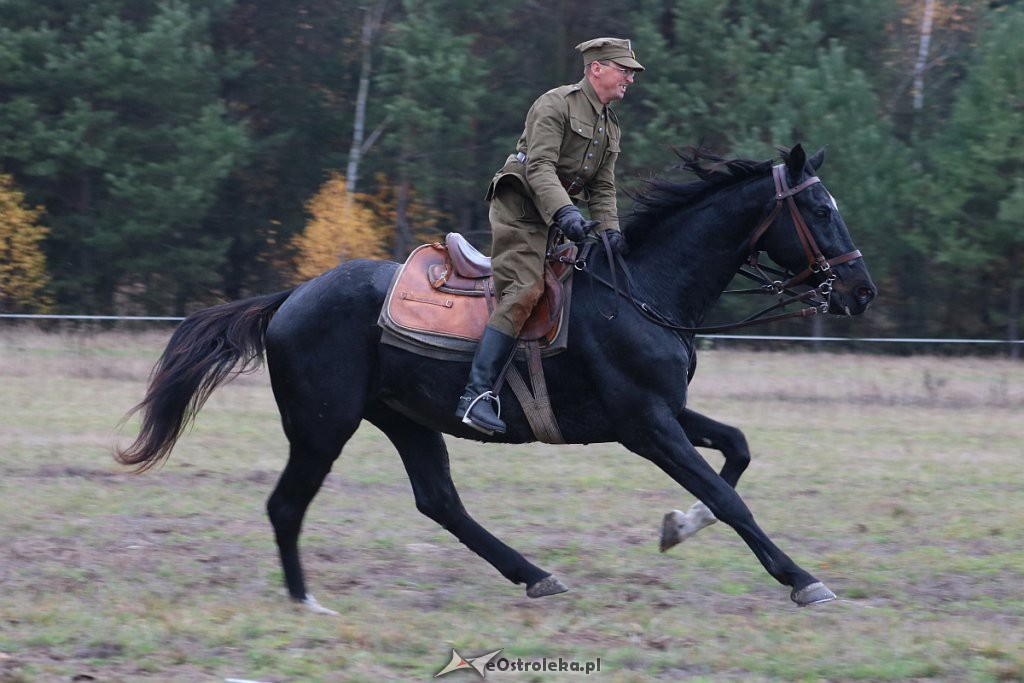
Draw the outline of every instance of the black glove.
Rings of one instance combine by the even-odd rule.
[[[610,229],[601,234],[606,237],[609,245],[613,253],[625,255],[629,253],[629,248],[626,239],[619,230]]]
[[[597,221],[591,221],[585,220],[577,207],[571,204],[562,207],[556,211],[554,218],[560,231],[570,240],[574,242],[580,242],[586,237],[587,233],[599,224]]]

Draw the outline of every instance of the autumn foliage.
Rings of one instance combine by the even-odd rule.
[[[358,193],[348,193],[345,178],[339,172],[333,172],[317,193],[306,205],[311,218],[304,231],[295,237],[292,245],[296,253],[296,280],[301,281],[312,278],[336,266],[339,262],[356,258],[385,258],[387,253],[380,237],[386,232],[379,224],[378,215],[367,206],[368,198]]]
[[[43,209],[26,207],[23,195],[9,175],[0,174],[0,311],[45,311],[51,304],[44,291],[49,282],[45,256],[41,249],[41,243],[49,231],[37,223]]]
[[[295,255],[295,278],[298,283],[313,278],[347,260],[359,258],[382,259],[392,257],[402,261],[407,254],[394,254],[396,226],[399,222],[396,191],[382,174],[376,177],[377,188],[374,194],[348,193],[345,177],[338,172],[333,172],[306,206],[310,219],[302,233],[294,238],[291,245]],[[409,239],[417,244],[434,241],[439,238],[438,226],[445,217],[443,213],[427,206],[411,190],[405,213],[410,232]]]

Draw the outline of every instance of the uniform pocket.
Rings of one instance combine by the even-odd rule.
[[[590,174],[590,169],[581,169],[588,155],[593,153],[592,147],[595,131],[594,125],[574,116],[570,116],[569,123],[572,133],[564,137],[561,151],[560,172],[570,175],[581,174],[585,177]]]
[[[570,125],[573,132],[582,137],[587,139],[588,144],[594,136],[594,125],[591,123],[585,122],[576,117],[570,116]]]

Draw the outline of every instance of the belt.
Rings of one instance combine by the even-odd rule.
[[[560,183],[569,195],[579,194],[585,187],[585,180],[578,176],[572,178],[568,178],[557,173],[556,175]],[[527,159],[527,154],[521,151],[515,154],[515,157],[520,164],[525,164]]]
[[[585,186],[585,181],[578,176],[571,179],[558,175],[559,182],[569,195],[573,195],[577,194],[583,190]]]
[[[587,185],[587,181],[582,178],[578,175],[571,179],[561,175],[556,175],[558,181],[569,195],[579,195]],[[516,152],[515,157],[516,161],[522,164],[526,163],[526,152]]]

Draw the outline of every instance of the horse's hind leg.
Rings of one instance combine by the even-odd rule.
[[[383,431],[396,447],[402,459],[410,480],[418,510],[445,528],[461,542],[488,562],[510,581],[517,584],[526,583],[527,595],[534,598],[564,592],[568,590],[558,579],[529,562],[519,553],[495,537],[472,518],[463,506],[450,474],[448,451],[441,433],[422,426],[387,408],[381,407],[367,412],[367,419]]]
[[[723,424],[689,409],[685,409],[678,417],[680,424],[693,444],[719,450],[726,459],[719,475],[730,485],[735,488],[741,475],[750,463],[750,453],[745,437],[739,429]],[[673,510],[665,515],[663,519],[660,542],[660,548],[662,552],[684,541],[702,529],[718,521],[704,503],[697,501],[685,513],[679,510]]]
[[[354,388],[365,384],[365,370],[342,368],[316,376],[319,385],[292,380],[298,373],[280,356],[272,356],[270,367],[275,396],[281,413],[283,426],[290,445],[288,462],[267,502],[267,509],[275,534],[287,590],[293,599],[302,602],[315,612],[334,614],[320,605],[307,591],[298,545],[303,521],[308,508],[345,444],[360,424],[365,400],[362,394]],[[343,400],[341,392],[334,384],[353,388],[345,391]],[[346,381],[331,380],[343,376]],[[301,376],[315,376],[310,373]]]
[[[288,463],[267,503],[267,510],[274,530],[287,589],[293,599],[302,602],[315,612],[329,614],[336,613],[323,607],[307,591],[299,552],[298,541],[304,517],[311,502],[321,486],[349,434],[339,443],[310,445],[300,438],[292,439]]]

